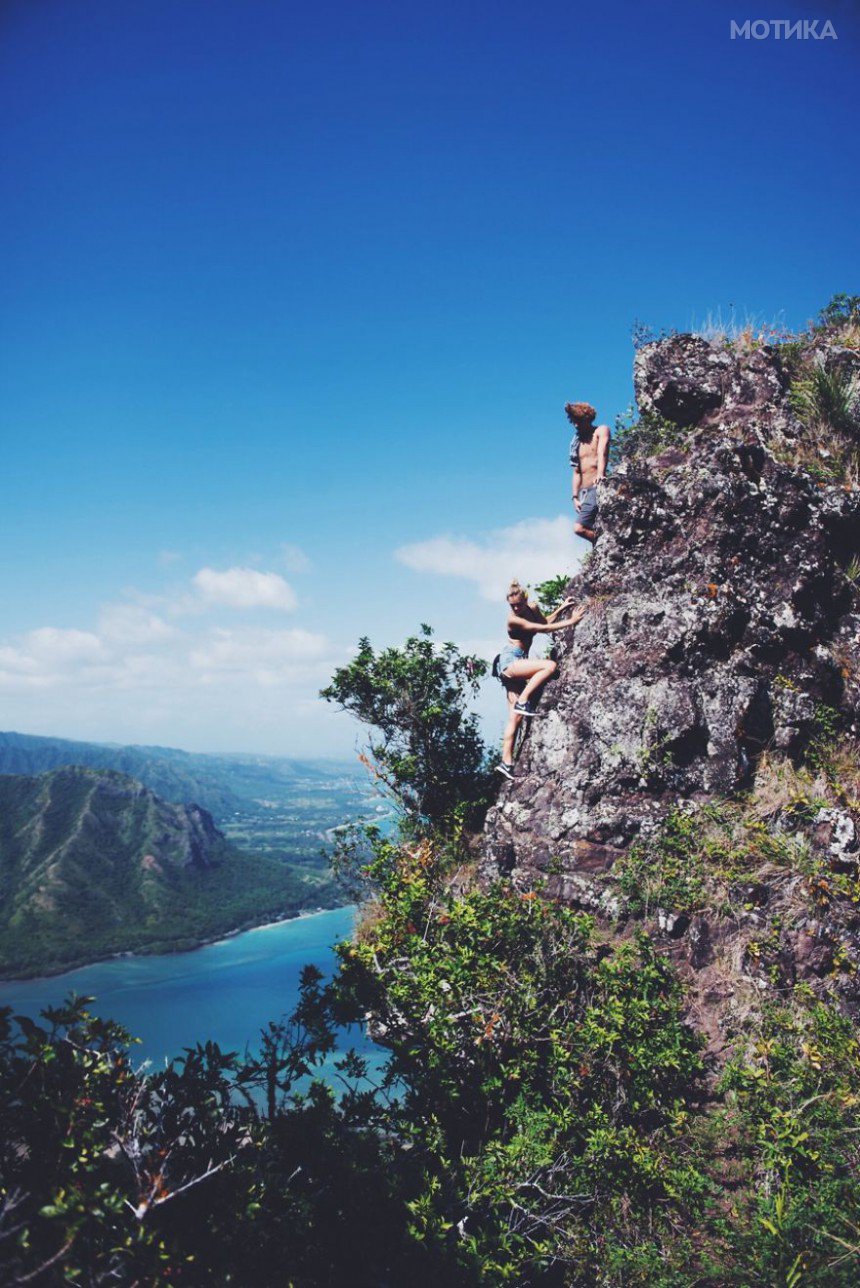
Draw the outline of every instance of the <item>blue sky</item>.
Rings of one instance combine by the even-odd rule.
[[[494,591],[510,574],[532,579],[580,556],[570,519],[564,400],[588,397],[608,422],[631,401],[631,323],[691,328],[718,311],[801,326],[837,290],[857,291],[859,25],[854,5],[574,3],[294,4],[285,0],[7,0],[0,16],[0,214],[5,252],[0,367],[5,470],[0,653],[0,727],[86,738],[167,743],[193,749],[338,754],[351,750],[356,730],[313,697],[361,634],[393,644],[426,619],[444,636],[492,653],[505,616]],[[729,19],[830,17],[839,40],[730,41]],[[497,691],[484,699],[492,737],[501,721]]]

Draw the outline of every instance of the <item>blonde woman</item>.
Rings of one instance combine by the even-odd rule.
[[[575,627],[585,613],[585,607],[578,608],[566,620],[558,621],[558,616],[571,608],[573,601],[565,601],[546,618],[535,602],[529,602],[526,592],[517,581],[512,581],[507,596],[509,611],[507,625],[507,642],[499,655],[498,674],[505,687],[509,709],[509,718],[503,735],[502,760],[495,769],[509,779],[513,779],[513,747],[516,731],[521,721],[537,715],[531,698],[557,670],[557,663],[549,658],[529,659],[530,647],[536,634],[544,634]]]

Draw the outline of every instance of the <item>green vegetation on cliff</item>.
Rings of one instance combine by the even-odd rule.
[[[856,1106],[860,1101],[860,1054],[853,1024],[800,987],[741,1024],[732,1057],[718,1079],[685,1015],[685,993],[670,964],[647,936],[608,941],[590,918],[505,885],[464,890],[463,854],[426,840],[394,854],[383,845],[371,870],[379,895],[356,943],[341,947],[341,971],[329,987],[309,971],[293,1022],[268,1026],[258,1060],[199,1046],[154,1077],[134,1073],[125,1035],[73,1005],[39,1026],[23,1019],[0,1030],[0,1084],[4,1113],[0,1161],[6,1198],[0,1226],[0,1257],[10,1281],[48,1266],[46,1281],[324,1286],[330,1284],[556,1285],[679,1288],[791,1284],[853,1288],[858,1267]],[[298,1095],[297,1080],[315,1069],[334,1043],[336,1022],[357,1021],[370,1012],[375,1036],[392,1054],[381,1085],[369,1090],[362,1061],[349,1053],[339,1060],[341,1098],[319,1081]]]

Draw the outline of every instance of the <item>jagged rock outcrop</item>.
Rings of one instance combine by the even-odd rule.
[[[636,356],[635,381],[639,409],[656,427],[652,450],[629,453],[603,486],[601,533],[595,550],[569,588],[569,595],[589,607],[576,633],[557,636],[558,677],[548,686],[524,745],[515,782],[503,789],[485,824],[484,870],[526,882],[545,875],[550,892],[588,907],[613,911],[618,893],[601,877],[637,838],[649,835],[676,804],[730,796],[752,783],[760,753],[768,747],[796,759],[820,730],[824,708],[836,709],[848,730],[860,730],[860,598],[852,561],[860,550],[860,492],[841,482],[823,482],[800,464],[797,448],[803,432],[789,401],[789,378],[777,347],[739,354],[692,336],[678,336],[645,346]],[[827,844],[851,848],[857,840],[853,821],[821,820],[833,833]],[[839,352],[821,350],[819,362],[843,361]]]

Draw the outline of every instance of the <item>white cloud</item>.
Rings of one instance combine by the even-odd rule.
[[[69,629],[45,627],[30,631],[11,643],[0,647],[0,688],[7,690],[43,688],[66,681],[69,676],[77,676],[83,684],[101,670],[109,659],[109,654],[99,637],[91,632]]]
[[[219,568],[206,565],[190,580],[180,578],[145,593],[131,588],[101,606],[93,621],[79,620],[73,628],[45,625],[0,639],[0,700],[3,728],[115,742],[152,742],[203,749],[291,750],[293,754],[323,754],[348,736],[319,725],[331,712],[317,696],[335,668],[347,660],[346,650],[306,623],[299,627],[274,614],[295,609],[296,597],[283,575],[246,566]],[[292,548],[288,557],[297,569],[304,553]],[[237,623],[234,610],[244,610]]]
[[[560,516],[554,519],[539,518],[523,520],[514,525],[492,531],[476,540],[463,537],[441,536],[401,547],[394,555],[402,563],[416,571],[461,578],[474,583],[485,599],[503,602],[506,589],[512,578],[533,585],[561,573],[573,571],[581,557],[569,518]]]
[[[19,642],[8,643],[0,647],[0,667],[10,670],[19,670],[23,671],[35,669],[38,664],[32,656],[30,650],[23,646],[26,637],[20,637]]]
[[[42,627],[0,643],[0,688],[7,694],[35,689],[124,691],[187,693],[199,684],[226,678],[236,692],[275,685],[309,687],[313,694],[341,658],[325,635],[298,628],[280,630],[249,625],[231,628],[219,626],[189,626],[182,630],[168,623],[148,605],[126,601],[103,605],[95,631]],[[290,589],[275,574],[261,574],[262,584],[229,578],[213,584],[203,581],[203,589],[229,598],[229,606],[249,604],[255,587],[263,605],[293,602],[283,592]],[[265,579],[274,577],[274,587]]]
[[[25,683],[28,677],[37,677],[42,669],[38,660],[24,648],[10,645],[0,648],[0,682],[14,686],[16,682]]]
[[[62,629],[50,627],[44,627],[29,632],[23,639],[24,649],[34,658],[43,664],[63,666],[83,662],[100,661],[104,656],[104,647],[98,636],[90,632],[73,629]]]
[[[286,680],[298,665],[319,661],[331,655],[331,647],[324,636],[299,629],[279,631],[248,628],[237,630],[216,628],[190,652],[189,661],[196,670],[205,674],[242,673],[254,676],[266,684],[275,680]]]
[[[299,574],[309,571],[311,567],[311,562],[308,556],[298,545],[291,543],[281,543],[281,562],[288,573]]]
[[[235,567],[220,572],[207,567],[200,570],[193,578],[193,584],[205,604],[239,609],[262,608],[290,611],[296,607],[296,597],[291,587],[278,573],[264,572],[245,567]]]
[[[150,644],[170,639],[176,635],[176,630],[159,616],[141,605],[129,603],[118,603],[105,606],[100,612],[98,629],[100,638],[113,644]]]

